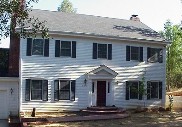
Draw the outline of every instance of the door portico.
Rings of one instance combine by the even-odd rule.
[[[114,92],[115,78],[117,75],[117,73],[108,67],[104,65],[99,65],[101,66],[86,74],[87,81],[88,79],[90,83],[89,87],[88,87],[90,92],[89,97],[89,106],[110,106],[114,105]]]

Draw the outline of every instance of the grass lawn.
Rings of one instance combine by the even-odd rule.
[[[157,113],[141,113],[131,114],[131,117],[126,118],[122,119],[104,120],[96,121],[92,121],[74,122],[56,123],[55,123],[44,125],[36,125],[30,124],[30,127],[182,127],[182,112],[171,112],[173,113],[167,112],[163,112],[159,114]]]

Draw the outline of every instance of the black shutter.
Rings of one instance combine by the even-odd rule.
[[[76,58],[76,41],[72,41],[72,58]]]
[[[55,43],[55,57],[60,57],[60,40],[56,40]]]
[[[158,60],[159,58],[159,63],[163,63],[163,50],[161,49],[159,49],[159,53]]]
[[[72,80],[71,83],[71,96],[70,100],[75,101],[75,87],[76,85],[75,80]]]
[[[126,81],[126,92],[125,99],[128,100],[129,100],[129,83],[130,82]]]
[[[57,101],[59,100],[59,80],[55,80],[54,83],[54,100]]]
[[[143,98],[143,92],[142,83],[143,82],[139,81],[139,100],[142,100]]]
[[[112,60],[112,44],[108,44],[108,60]]]
[[[130,46],[126,46],[126,61],[130,61]]]
[[[49,39],[45,39],[44,50],[44,56],[49,57]]]
[[[159,99],[162,99],[162,82],[159,82]]]
[[[26,54],[27,56],[31,56],[32,46],[32,38],[27,38],[27,50]]]
[[[42,100],[44,101],[48,101],[48,80],[43,80],[43,85],[42,83],[43,87],[42,86],[43,89],[43,95]]]
[[[149,59],[151,54],[151,48],[148,47],[147,50],[147,60],[149,63]]]
[[[140,47],[140,62],[143,62],[143,47]]]
[[[30,84],[31,80],[30,79],[26,79],[25,93],[25,101],[30,101]]]
[[[93,59],[97,59],[97,43],[93,43]]]
[[[147,81],[147,99],[150,99],[151,94],[150,90],[151,92],[151,82],[149,81]]]

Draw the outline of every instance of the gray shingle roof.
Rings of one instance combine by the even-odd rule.
[[[165,41],[159,35],[159,34],[141,22],[137,21],[126,20],[120,19],[111,18],[95,16],[80,14],[66,13],[54,11],[50,11],[33,9],[30,13],[30,17],[33,16],[37,18],[41,21],[47,20],[46,25],[49,29],[50,32],[61,32],[79,34],[84,34],[100,36],[117,37],[121,38],[150,40],[157,41]]]

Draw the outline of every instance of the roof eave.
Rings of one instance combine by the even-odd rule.
[[[161,40],[151,40],[153,39],[149,40],[150,39],[146,40],[148,39],[138,38],[131,38],[116,36],[99,35],[97,35],[93,33],[81,33],[69,32],[53,31],[49,31],[49,34],[52,35],[57,35],[72,36],[82,37],[97,38],[103,39],[118,40],[128,41],[137,42],[148,42],[158,44],[162,44],[167,45],[171,43],[169,41]]]

